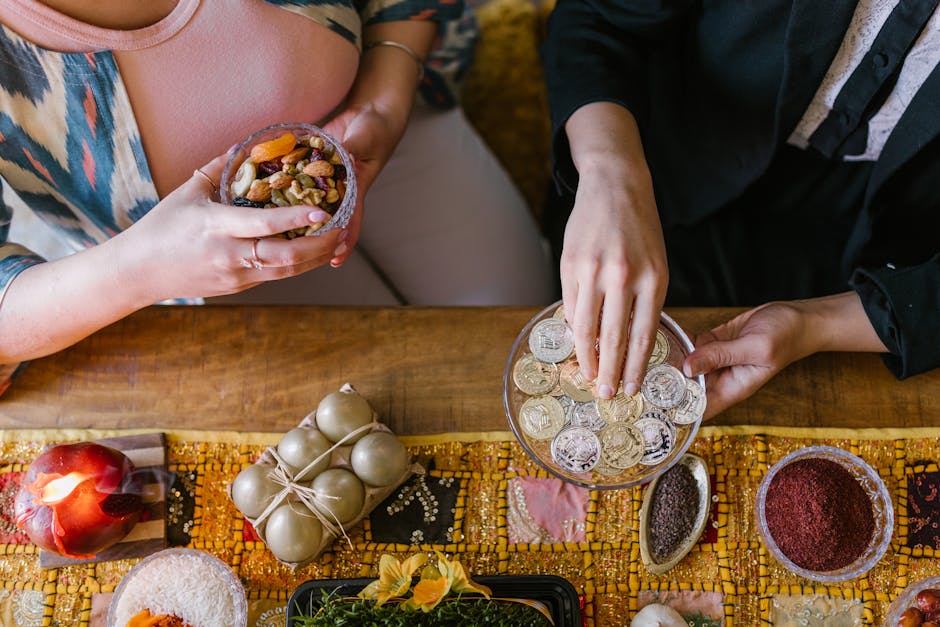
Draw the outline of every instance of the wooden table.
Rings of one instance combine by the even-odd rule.
[[[502,373],[514,338],[538,308],[352,308],[207,306],[203,307],[153,307],[134,314],[61,353],[32,362],[0,401],[0,429],[33,427],[211,429],[284,432],[293,426],[329,392],[349,381],[370,400],[382,418],[396,433],[411,434],[508,429],[502,404]],[[752,398],[716,418],[714,423],[849,427],[940,425],[940,370],[897,382],[875,355],[860,354],[820,354],[789,367]],[[700,332],[731,317],[736,310],[706,309],[666,310],[690,333]]]

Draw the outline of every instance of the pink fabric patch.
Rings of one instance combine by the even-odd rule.
[[[553,478],[516,477],[509,481],[507,491],[507,513],[508,540],[513,543],[542,543],[585,542],[585,525],[590,491]]]
[[[698,613],[713,620],[719,620],[723,623],[724,618],[723,599],[723,594],[719,592],[711,592],[688,590],[677,591],[673,590],[665,591],[640,590],[637,597],[637,611],[652,603],[658,603],[670,606],[684,616]]]

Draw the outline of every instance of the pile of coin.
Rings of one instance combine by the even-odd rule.
[[[666,332],[659,330],[640,392],[631,396],[624,395],[622,388],[610,399],[596,398],[593,383],[582,376],[574,352],[574,335],[564,319],[563,308],[559,307],[555,314],[536,323],[528,336],[529,352],[522,352],[513,365],[513,383],[526,397],[518,412],[518,426],[530,441],[550,443],[551,460],[562,470],[577,474],[595,472],[613,478],[637,466],[654,467],[665,461],[681,439],[681,431],[702,419],[705,407],[705,394],[700,384],[669,363],[673,351]]]

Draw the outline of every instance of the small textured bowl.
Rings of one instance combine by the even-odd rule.
[[[129,618],[139,612],[150,608],[132,606],[127,608],[128,616],[120,616],[123,596],[141,593],[157,595],[161,594],[147,578],[148,574],[167,561],[178,562],[185,561],[191,563],[193,569],[201,569],[203,574],[213,573],[226,583],[229,593],[228,601],[231,605],[233,620],[230,627],[246,627],[248,620],[247,598],[244,588],[231,567],[211,554],[194,549],[173,548],[160,551],[149,556],[140,561],[122,578],[113,595],[109,606],[107,627],[123,627]],[[188,588],[180,595],[203,601],[209,599],[209,591],[200,587],[205,584],[205,580],[184,581],[185,572],[176,572],[170,582],[178,582]],[[226,602],[225,598],[212,597],[211,602],[217,605]],[[213,627],[229,627],[225,625],[213,625]]]
[[[901,615],[908,607],[916,607],[916,595],[923,590],[932,588],[936,589],[940,589],[940,576],[934,576],[917,581],[907,586],[902,592],[891,604],[882,625],[885,627],[897,627]]]
[[[827,583],[846,581],[859,577],[871,569],[885,554],[890,544],[894,526],[894,513],[891,498],[880,476],[861,458],[839,448],[827,446],[811,446],[789,453],[770,468],[759,486],[756,497],[755,514],[758,533],[764,545],[775,559],[788,570],[804,578]],[[836,570],[828,571],[812,571],[796,565],[782,552],[770,534],[765,511],[767,493],[772,480],[781,469],[793,462],[806,459],[823,459],[840,464],[857,480],[871,500],[874,519],[874,532],[867,548],[854,562]]]
[[[321,128],[312,124],[286,122],[266,127],[257,131],[235,146],[230,152],[229,159],[223,171],[220,186],[220,199],[223,204],[233,204],[233,198],[230,191],[231,184],[236,173],[255,145],[278,137],[289,131],[297,136],[306,135],[317,135],[333,146],[340,157],[347,173],[345,196],[327,224],[317,230],[316,234],[324,233],[333,229],[346,227],[353,214],[357,197],[357,185],[352,158],[339,142]]]
[[[535,440],[525,433],[520,424],[519,413],[523,403],[530,397],[516,387],[513,381],[513,369],[518,360],[530,353],[528,341],[530,333],[536,324],[553,316],[563,302],[559,301],[544,309],[531,319],[518,335],[511,349],[504,372],[503,383],[504,408],[512,431],[527,454],[541,467],[556,477],[575,485],[592,489],[623,489],[650,482],[680,460],[688,450],[700,427],[701,419],[689,424],[676,425],[676,441],[668,455],[655,465],[637,465],[613,475],[604,474],[597,469],[582,473],[571,472],[554,462],[548,440]],[[681,328],[667,314],[661,313],[659,329],[666,337],[669,347],[669,355],[666,362],[681,369],[681,361],[695,349],[692,342]],[[701,387],[704,393],[704,376],[693,378]]]

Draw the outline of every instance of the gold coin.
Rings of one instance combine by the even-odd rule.
[[[592,382],[585,379],[580,370],[577,360],[570,360],[561,364],[559,375],[559,384],[563,392],[572,399],[578,402],[587,402],[594,399],[594,387]]]
[[[553,314],[554,318],[562,320],[566,320],[565,313],[565,309],[563,304],[557,308]]]
[[[548,393],[558,384],[558,368],[556,364],[542,362],[530,354],[524,354],[515,364],[513,370],[513,381],[522,392],[532,396]]]
[[[532,438],[540,440],[552,439],[564,426],[564,412],[561,406],[555,398],[550,396],[536,396],[526,400],[519,411],[519,423],[523,431]]]
[[[603,430],[600,435],[603,458],[608,465],[615,468],[628,469],[640,462],[645,453],[645,445],[642,433],[634,426],[624,423],[613,423]]]
[[[658,330],[656,334],[655,344],[654,345],[649,362],[649,367],[650,367],[664,363],[668,358],[670,351],[669,342],[666,336],[662,331]]]
[[[602,417],[611,422],[635,422],[643,412],[644,406],[644,402],[642,396],[639,392],[631,396],[626,396],[623,392],[621,387],[616,395],[609,399],[598,399],[598,408]]]

